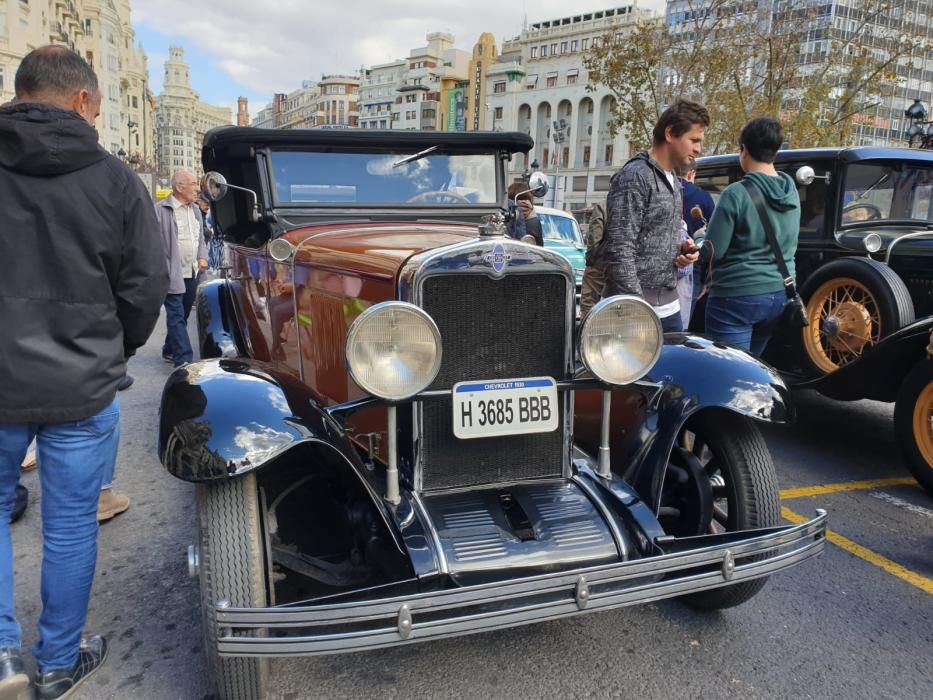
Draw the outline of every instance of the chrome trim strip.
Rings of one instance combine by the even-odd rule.
[[[397,298],[422,307],[424,282],[434,275],[448,275],[454,272],[463,275],[475,274],[496,278],[517,274],[562,274],[567,282],[566,304],[565,363],[565,377],[573,377],[573,349],[575,314],[575,276],[569,262],[558,253],[506,237],[495,236],[473,239],[431,250],[412,256],[400,270],[397,286]],[[423,489],[423,476],[421,462],[420,437],[423,431],[423,408],[415,396],[413,420],[413,442],[415,446],[413,484],[414,491],[419,492]],[[571,463],[573,421],[572,400],[567,399],[564,408],[564,442],[566,447],[562,456],[562,477],[571,477]],[[515,258],[500,274],[481,261],[498,245],[503,246],[505,253]],[[565,378],[553,377],[559,382]]]
[[[217,649],[222,656],[311,655],[363,650],[521,625],[583,613],[577,599],[581,577],[585,577],[588,596],[585,612],[615,608],[706,590],[768,575],[788,568],[821,554],[825,544],[826,512],[819,509],[815,518],[801,525],[765,531],[753,531],[687,538],[681,542],[698,546],[687,551],[612,564],[442,591],[395,597],[381,600],[313,606],[250,609],[219,606],[214,607],[219,635]],[[271,636],[268,631],[304,628],[301,636]],[[411,625],[404,636],[399,633],[399,621],[411,615]],[[756,561],[730,564],[754,556],[764,557]],[[665,538],[664,545],[677,545],[677,538]],[[706,571],[690,573],[696,566],[713,567]],[[370,629],[359,629],[362,623],[373,623]],[[717,544],[703,546],[702,542],[714,540]]]
[[[409,499],[418,517],[426,531],[430,534],[433,549],[440,573],[448,575],[450,571],[445,552],[441,543],[440,538],[432,519],[430,518],[418,492],[413,491],[409,493]]]

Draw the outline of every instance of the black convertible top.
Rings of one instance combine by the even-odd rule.
[[[529,135],[519,132],[451,132],[384,130],[350,128],[342,129],[299,129],[289,130],[226,126],[210,130],[204,137],[204,159],[206,163],[218,158],[222,160],[228,151],[230,155],[242,153],[243,147],[280,148],[291,150],[374,150],[410,151],[414,153],[432,146],[440,146],[444,153],[479,153],[503,151],[510,153],[527,152],[532,148],[534,141]]]

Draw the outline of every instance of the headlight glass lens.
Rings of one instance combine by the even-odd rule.
[[[412,396],[427,388],[436,376],[441,364],[440,334],[434,321],[421,308],[402,302],[387,302],[370,307],[354,321],[348,333],[346,349],[348,368],[353,379],[363,390],[373,395],[390,400],[401,400]]]
[[[585,366],[595,377],[609,384],[618,385],[627,384],[643,377],[656,364],[663,342],[663,334],[659,318],[652,308],[644,301],[636,297],[616,296],[601,300],[585,318],[580,335],[581,356]]]

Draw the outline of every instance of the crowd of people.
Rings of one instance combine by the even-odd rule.
[[[587,259],[581,299],[584,314],[602,297],[628,293],[644,299],[656,310],[665,333],[680,331],[691,325],[702,325],[706,336],[761,355],[778,322],[792,286],[800,219],[800,204],[793,178],[774,169],[773,161],[784,140],[780,122],[770,118],[754,118],[743,129],[739,137],[740,163],[746,177],[724,189],[715,208],[711,196],[693,183],[695,166],[710,119],[707,109],[694,101],[678,100],[663,112],[654,127],[652,148],[635,155],[612,177],[606,203],[595,204],[589,223]],[[707,296],[702,324],[691,318],[697,299]]]

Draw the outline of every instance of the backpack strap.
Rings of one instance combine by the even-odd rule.
[[[757,186],[750,180],[743,178],[740,182],[744,186],[758,213],[765,234],[780,272],[783,277],[784,288],[788,299],[792,299],[796,297],[797,292],[794,278],[790,274],[782,253],[779,247],[769,218],[766,213],[764,201]]]

